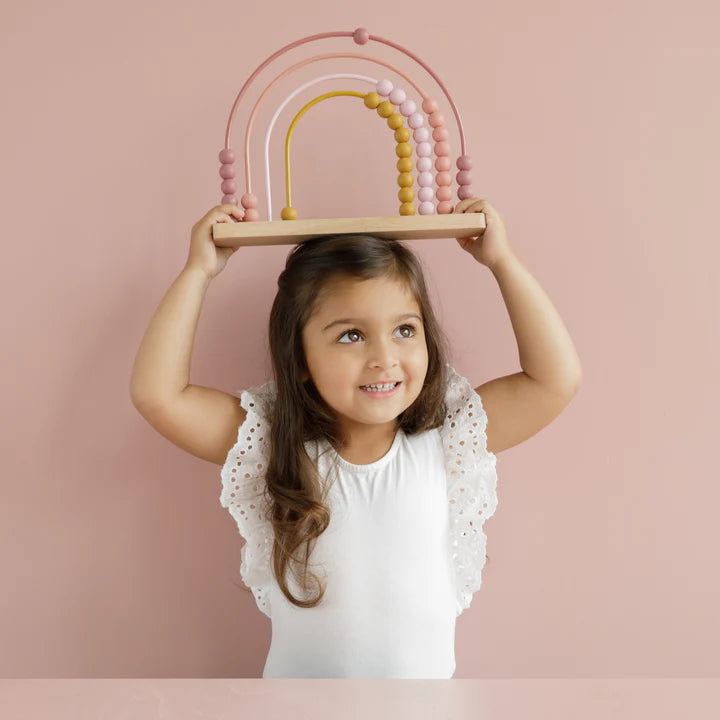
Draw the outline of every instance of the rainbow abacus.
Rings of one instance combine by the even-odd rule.
[[[486,227],[483,213],[453,214],[450,148],[444,116],[439,112],[437,101],[423,91],[417,82],[391,64],[369,56],[355,53],[330,53],[311,57],[293,65],[275,78],[261,93],[250,114],[245,134],[245,173],[246,191],[240,199],[242,223],[214,223],[212,236],[226,246],[295,243],[306,237],[328,234],[367,232],[400,239],[418,239],[436,237],[461,237],[479,234]],[[338,95],[362,98],[365,107],[375,110],[395,133],[399,192],[399,218],[372,217],[298,220],[297,210],[292,206],[290,171],[290,142],[295,127],[303,115],[313,106]],[[430,130],[425,124],[425,118],[403,88],[397,87],[388,79],[379,80],[365,75],[341,73],[317,77],[294,90],[279,106],[268,127],[265,138],[265,175],[268,210],[267,222],[260,222],[257,197],[252,190],[249,147],[253,120],[265,95],[288,74],[309,63],[336,57],[362,59],[388,68],[399,74],[422,97],[421,107],[432,130],[433,145],[430,141]],[[234,152],[229,144],[233,118],[240,101],[256,76],[276,58],[298,45],[330,37],[352,37],[356,45],[365,45],[371,40],[385,44],[403,52],[421,65],[438,83],[452,108],[460,133],[461,155],[456,159],[459,200],[473,197],[471,170],[473,162],[467,153],[464,131],[458,110],[447,89],[434,72],[418,57],[402,46],[371,34],[363,27],[352,32],[327,32],[306,37],[286,45],[259,65],[245,83],[236,98],[227,123],[224,148],[219,152],[222,199],[220,203],[238,205]],[[304,105],[290,124],[285,141],[286,203],[281,212],[281,221],[273,221],[270,187],[269,147],[272,130],[279,114],[293,98],[308,87],[326,80],[340,78],[358,79],[372,84],[375,90],[365,93],[349,90],[340,90],[322,94]],[[416,166],[419,208],[417,218],[412,171]],[[417,163],[412,162],[411,128],[416,147]],[[433,203],[433,180],[436,184],[437,208]]]

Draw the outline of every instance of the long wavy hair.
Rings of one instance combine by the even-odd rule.
[[[428,353],[427,374],[419,396],[398,418],[399,428],[409,435],[442,426],[447,410],[445,403],[449,343],[437,320],[429,299],[420,259],[400,241],[363,234],[326,236],[304,240],[294,246],[278,279],[278,288],[269,317],[269,346],[277,393],[270,416],[270,448],[266,470],[267,519],[273,526],[272,568],[279,586],[287,599],[297,607],[308,608],[319,605],[326,589],[316,574],[308,572],[309,559],[318,538],[330,524],[330,510],[325,501],[329,489],[306,451],[305,442],[325,439],[339,454],[346,444],[337,413],[322,399],[313,382],[305,359],[302,338],[303,328],[320,306],[332,282],[339,280],[393,279],[403,284],[415,297],[420,307]],[[297,598],[290,592],[286,575],[289,570],[299,586],[307,595],[309,573],[317,590],[315,597]]]

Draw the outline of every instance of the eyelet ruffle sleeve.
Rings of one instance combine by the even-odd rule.
[[[242,548],[240,574],[244,582],[252,591],[259,609],[271,618],[269,590],[272,581],[271,558],[273,539],[272,525],[266,519],[267,503],[264,493],[269,444],[270,418],[276,390],[275,381],[271,380],[260,387],[242,391],[240,401],[247,414],[245,421],[238,429],[237,443],[230,450],[221,472],[222,486],[220,501],[222,507],[226,507],[236,522],[240,533],[247,541]]]
[[[486,536],[482,529],[485,520],[494,514],[497,506],[497,491],[496,456],[487,450],[486,428],[488,419],[479,396],[469,382],[448,365],[448,381],[446,395],[447,414],[440,432],[442,439],[446,466],[452,557],[456,581],[456,617],[470,606],[473,593],[480,588],[482,580],[481,574],[486,560]]]

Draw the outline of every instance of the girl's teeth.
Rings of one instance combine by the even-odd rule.
[[[379,386],[374,385],[368,386],[362,386],[366,389],[373,391],[387,391],[393,389],[397,383],[387,384],[389,385]]]

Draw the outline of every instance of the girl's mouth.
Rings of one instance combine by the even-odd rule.
[[[394,386],[388,389],[384,389],[389,386],[379,386],[383,389],[373,389],[373,386],[361,386],[360,388],[362,392],[368,396],[376,398],[384,398],[392,396],[402,382],[396,382]]]

